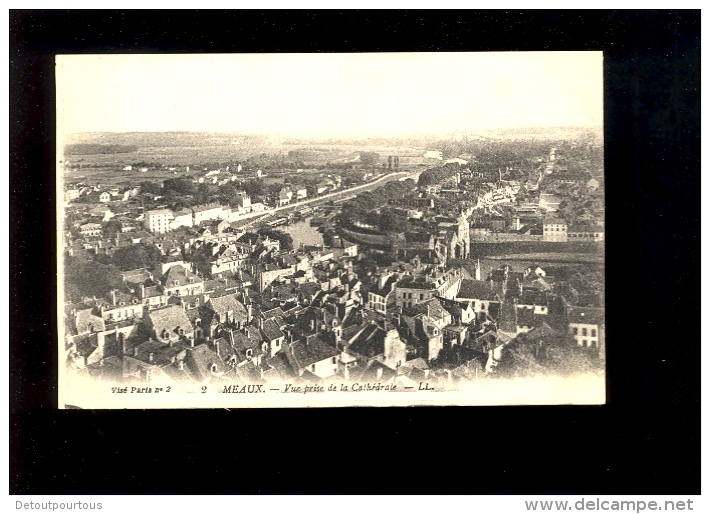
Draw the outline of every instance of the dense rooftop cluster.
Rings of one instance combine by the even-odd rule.
[[[561,374],[601,369],[606,354],[602,291],[588,277],[541,263],[517,268],[504,261],[486,273],[471,246],[478,241],[497,241],[562,243],[578,236],[596,244],[603,241],[603,230],[596,212],[586,213],[586,225],[572,226],[565,208],[600,189],[600,180],[587,171],[566,172],[556,168],[555,148],[544,162],[535,163],[523,175],[520,169],[490,172],[460,157],[433,169],[418,186],[411,181],[389,183],[381,192],[365,194],[346,204],[347,215],[328,219],[322,246],[293,248],[271,230],[256,231],[242,220],[256,209],[247,192],[237,192],[235,205],[208,203],[181,209],[159,208],[115,216],[109,207],[92,208],[87,219],[71,218],[72,229],[65,239],[68,263],[78,268],[68,274],[65,347],[68,366],[77,373],[114,382],[170,383],[184,381],[230,385],[238,383],[361,381],[411,385],[424,380],[448,387],[460,382],[545,373]],[[274,205],[284,206],[309,196],[306,187],[284,184],[274,195]],[[377,211],[406,220],[406,230],[395,234],[364,213]],[[80,285],[82,274],[91,275],[90,265],[103,266],[107,277],[116,273],[116,280]],[[140,194],[136,188],[107,192],[110,200],[98,202],[115,205]],[[353,222],[376,223],[361,231]],[[110,220],[119,222],[109,234],[105,229]],[[323,181],[324,190],[337,184]]]

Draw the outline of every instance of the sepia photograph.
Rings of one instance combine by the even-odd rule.
[[[542,52],[199,54],[56,55],[58,327],[58,408],[115,409],[498,405],[602,405],[606,403],[604,93],[602,51]]]

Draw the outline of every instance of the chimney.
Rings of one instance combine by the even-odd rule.
[[[220,356],[220,345],[218,340],[216,340],[214,341],[215,351],[218,357]]]
[[[379,382],[382,378],[383,373],[383,369],[380,367],[378,367],[377,370],[377,379]]]
[[[184,370],[184,362],[185,361],[181,360],[179,361],[178,362],[178,369],[180,370]]]
[[[133,356],[136,357],[138,356],[139,352],[139,351],[138,347],[134,347],[133,350]]]
[[[99,359],[99,366],[104,366],[104,359],[103,357]]]
[[[112,305],[115,306],[117,305],[116,292],[115,290],[111,290],[111,297]]]
[[[140,283],[138,289],[138,295],[139,299],[144,299],[145,295],[145,288],[144,284]]]
[[[251,323],[251,322],[253,318],[253,308],[251,303],[250,302],[247,306],[247,323]]]
[[[150,352],[148,356],[148,362],[152,363],[154,360],[154,353],[152,352]]]

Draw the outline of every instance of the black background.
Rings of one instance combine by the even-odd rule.
[[[10,11],[10,492],[14,494],[386,493],[519,494],[700,494],[700,218],[700,11],[463,11]],[[416,408],[276,410],[62,411],[55,409],[57,374],[54,125],[54,57],[55,53],[487,51],[530,51],[535,50],[604,50],[605,59],[606,248],[608,363],[608,405],[599,407]],[[435,70],[457,80],[456,69]]]

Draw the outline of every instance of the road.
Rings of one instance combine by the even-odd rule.
[[[371,188],[383,182],[407,177],[419,172],[395,172],[383,176],[370,182],[339,191],[323,195],[318,197],[305,200],[287,205],[274,208],[259,212],[253,212],[240,217],[237,221],[241,221],[256,217],[260,217],[268,215],[273,215],[281,211],[291,209],[296,209],[317,202],[321,202],[339,198],[345,195],[351,197],[357,192]]]

